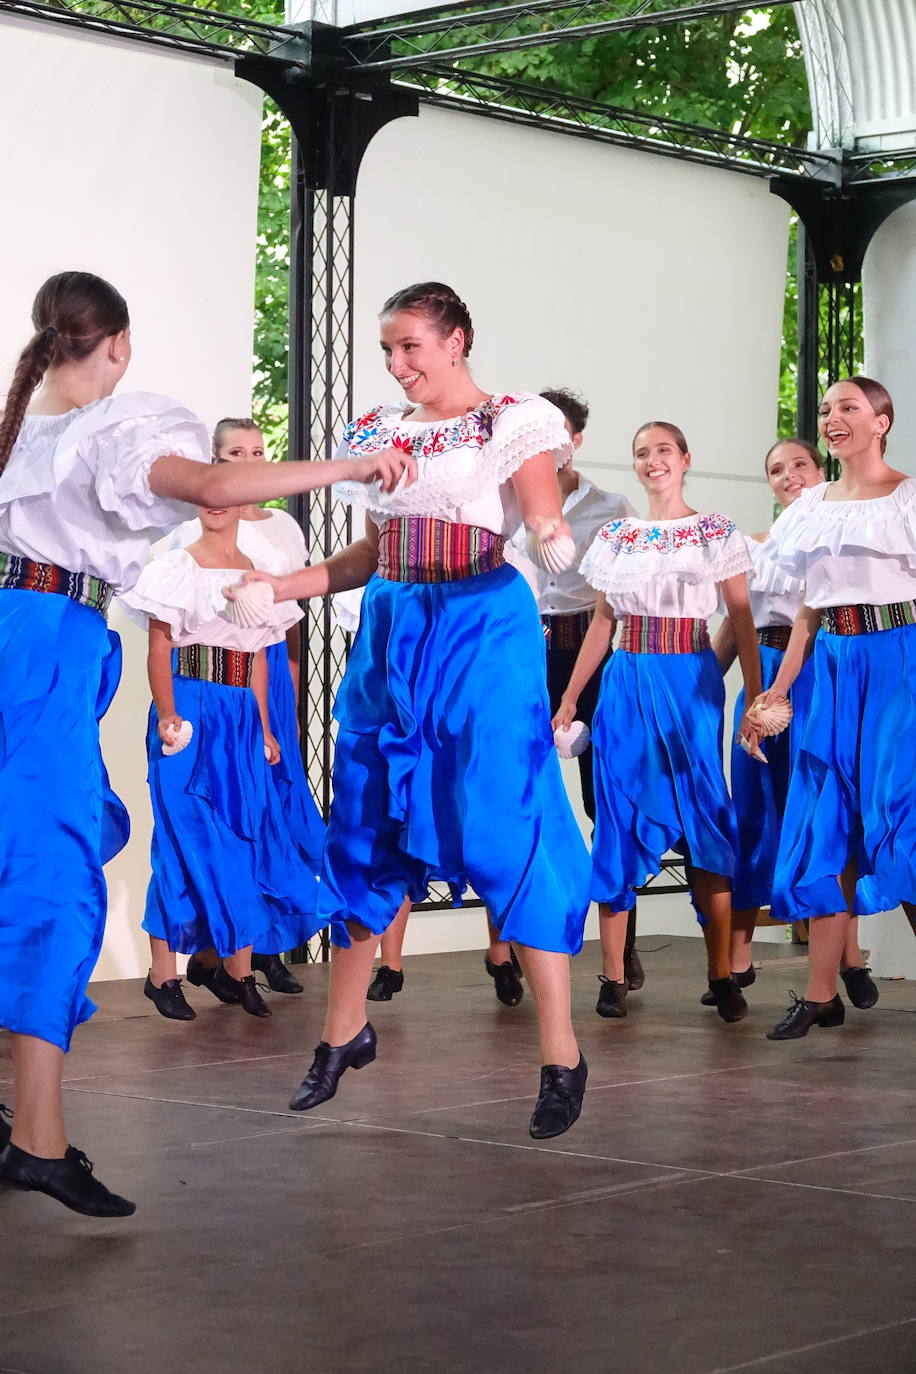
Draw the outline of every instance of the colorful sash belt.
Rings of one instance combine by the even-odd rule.
[[[623,617],[619,646],[621,650],[634,653],[654,653],[669,654],[702,652],[711,646],[705,619],[654,617],[629,615]]]
[[[542,625],[551,648],[577,652],[582,644],[592,619],[593,611],[589,610],[576,613],[548,615],[542,616]]]
[[[113,587],[101,579],[86,573],[74,573],[52,564],[37,562],[10,553],[0,553],[0,588],[25,590],[60,594],[98,611],[105,618],[113,595]]]
[[[870,605],[848,605],[824,608],[821,612],[821,628],[828,633],[846,636],[871,633],[916,624],[916,602],[909,601],[878,606]]]
[[[761,646],[783,651],[788,647],[792,627],[783,625],[773,625],[757,628],[757,635],[758,641]]]
[[[385,580],[409,583],[445,583],[492,571],[504,565],[504,537],[483,528],[423,517],[410,517],[387,520],[379,531],[379,558],[378,575]]]
[[[255,655],[249,652],[198,644],[178,648],[177,672],[179,676],[235,687],[249,688],[251,684],[252,668]]]

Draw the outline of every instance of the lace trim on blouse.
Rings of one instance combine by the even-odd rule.
[[[722,515],[705,513],[674,521],[651,523],[625,518],[611,521],[600,530],[582,561],[579,572],[595,589],[607,593],[621,592],[643,585],[654,577],[673,575],[685,583],[722,582],[733,576],[751,571],[752,563],[744,538],[731,520]]]

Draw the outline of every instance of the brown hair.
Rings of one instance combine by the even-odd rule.
[[[557,407],[562,413],[571,426],[575,435],[584,432],[589,415],[589,407],[586,401],[580,396],[566,388],[546,389],[540,393],[541,397]]]
[[[689,450],[686,438],[682,430],[672,423],[662,420],[650,420],[639,427],[634,436],[631,447],[635,455],[636,441],[641,433],[653,427],[659,427],[667,431],[673,438],[682,455],[686,456]]]
[[[440,282],[425,282],[412,285],[397,292],[385,301],[379,317],[401,311],[408,311],[422,315],[436,330],[443,339],[460,327],[464,334],[463,356],[468,357],[474,341],[474,330],[468,308],[453,289]]]
[[[217,457],[224,441],[225,437],[231,430],[238,429],[245,431],[255,431],[263,435],[260,425],[251,417],[236,418],[232,417],[223,417],[217,423],[214,429],[212,439],[212,457]]]
[[[35,333],[20,355],[7,396],[0,424],[0,473],[4,469],[21,428],[30,398],[50,367],[84,360],[105,340],[128,328],[130,322],[126,302],[113,286],[101,278],[87,272],[69,271],[52,276],[40,287],[33,304],[31,317]]]
[[[887,443],[887,435],[893,426],[895,413],[892,399],[886,388],[879,381],[860,375],[856,375],[839,379],[839,381],[853,384],[860,389],[876,415],[888,417],[889,422],[887,431],[880,438],[881,453],[885,454]]]
[[[804,449],[819,470],[823,470],[825,466],[825,459],[815,445],[794,436],[790,436],[776,441],[767,452],[764,463],[765,475],[769,475],[768,466],[770,459],[777,449],[785,445],[794,445]]]

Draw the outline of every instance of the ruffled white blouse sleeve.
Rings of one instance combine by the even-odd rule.
[[[617,615],[639,615],[682,618],[707,618],[718,609],[718,584],[734,576],[750,572],[752,564],[744,537],[731,520],[720,514],[700,513],[680,519],[650,522],[627,517],[611,521],[600,530],[582,561],[580,573],[598,591],[603,592]]]
[[[344,433],[337,456],[364,457],[391,447],[412,453],[418,463],[419,479],[411,486],[387,496],[377,484],[339,483],[334,488],[335,495],[345,502],[366,508],[378,523],[394,517],[421,516],[475,525],[508,535],[518,524],[518,511],[508,481],[530,457],[549,451],[557,468],[567,462],[573,451],[560,410],[542,398],[530,393],[495,395],[467,414],[432,423],[414,422],[401,407],[381,407],[350,423]]]
[[[908,477],[888,496],[862,501],[827,501],[831,483],[805,489],[774,523],[764,552],[782,570],[805,584],[804,603],[813,609],[852,604],[884,605],[916,599],[916,480]]]
[[[752,617],[755,627],[761,628],[769,626],[792,626],[803,602],[805,587],[801,580],[786,573],[768,554],[763,543],[748,536],[746,543],[754,567],[749,582],[749,595]]]
[[[203,569],[186,549],[173,549],[148,563],[131,590],[121,595],[120,600],[130,618],[145,628],[153,618],[168,625],[173,643],[178,646],[197,643],[252,652],[283,640],[288,629],[302,619],[303,613],[294,601],[274,602],[265,613],[263,624],[255,627],[239,627],[229,617],[224,589],[236,583],[242,575],[239,569]]]
[[[146,393],[128,393],[107,398],[61,416],[27,416],[0,482],[0,550],[97,576],[121,590],[132,585],[148,558],[151,544],[194,512],[188,504],[156,496],[149,486],[150,468],[158,458],[172,453],[200,462],[209,462],[208,432],[190,411],[167,397]]]

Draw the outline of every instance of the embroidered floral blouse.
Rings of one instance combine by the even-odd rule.
[[[716,611],[718,603],[718,584],[736,575],[749,573],[752,566],[745,540],[732,521],[721,514],[699,513],[674,520],[645,521],[630,517],[614,520],[602,527],[585,556],[580,569],[582,576],[598,591],[604,592],[615,614],[705,619]]]
[[[469,413],[432,423],[413,421],[404,406],[382,406],[351,422],[345,430],[336,456],[359,458],[393,446],[416,456],[420,475],[414,484],[390,495],[381,492],[379,484],[339,483],[334,486],[334,494],[346,503],[364,507],[378,525],[393,517],[421,516],[474,525],[506,536],[516,529],[521,520],[509,479],[529,457],[550,450],[559,469],[573,453],[561,412],[545,399],[527,392],[494,395]]]

